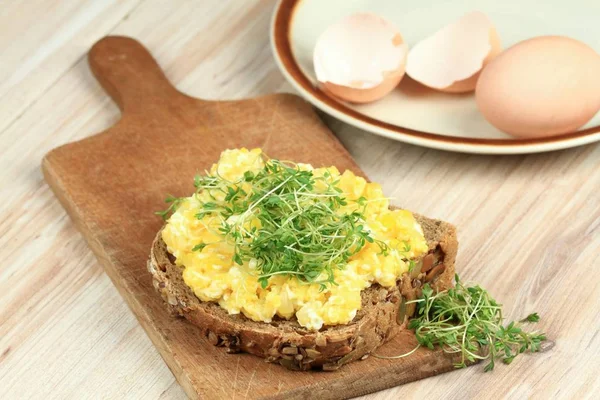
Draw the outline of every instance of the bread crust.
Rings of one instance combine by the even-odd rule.
[[[325,326],[317,332],[305,329],[295,320],[274,319],[271,323],[253,321],[240,314],[231,315],[214,302],[201,302],[183,280],[181,267],[176,266],[163,241],[160,230],[152,245],[148,268],[153,277],[153,285],[162,296],[173,315],[183,317],[199,328],[201,335],[214,345],[226,347],[228,352],[247,352],[281,364],[289,369],[304,370],[315,368],[334,370],[347,363],[364,357],[392,338],[402,329],[406,329],[407,317],[399,314],[401,302],[415,297],[424,281],[431,279],[429,283],[436,290],[444,290],[453,286],[454,268],[458,244],[454,225],[415,214],[415,218],[422,226],[431,254],[435,254],[436,261],[429,272],[438,276],[432,277],[425,273],[411,277],[406,273],[394,288],[385,288],[376,284],[362,291],[362,306],[353,321],[345,325]]]

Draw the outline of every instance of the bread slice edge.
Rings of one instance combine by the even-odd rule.
[[[216,303],[200,301],[183,281],[182,268],[176,265],[162,238],[161,229],[153,242],[148,267],[153,279],[153,285],[162,296],[173,315],[183,317],[199,328],[199,336],[205,338],[213,345],[225,347],[229,353],[247,352],[295,370],[304,370],[315,368],[334,370],[347,363],[364,357],[392,338],[401,330],[406,328],[407,317],[401,314],[401,308],[409,315],[408,307],[399,307],[402,303],[415,297],[417,292],[428,276],[423,273],[416,277],[405,274],[396,287],[388,288],[374,285],[362,291],[362,307],[353,321],[345,325],[326,326],[317,332],[305,329],[294,320],[276,319],[270,323],[252,321],[241,314],[231,315]],[[437,260],[429,272],[437,274],[429,282],[436,291],[445,290],[453,286],[458,241],[455,226],[446,222],[415,214],[416,219],[423,229],[430,253],[436,255]]]

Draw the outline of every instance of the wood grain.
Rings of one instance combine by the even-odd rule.
[[[15,84],[28,89],[28,101],[14,110],[14,95],[0,98],[0,110],[7,110],[0,122],[0,218],[0,384],[5,398],[107,398],[182,399],[186,396],[44,181],[38,163],[49,149],[108,128],[119,119],[119,110],[103,92],[91,74],[84,57],[94,39],[80,45],[77,30],[64,30],[62,47],[52,47],[42,34],[36,38],[23,34],[31,17],[24,5],[41,4],[36,21],[54,32],[69,24],[97,29],[99,35],[114,33],[137,37],[152,50],[169,79],[183,92],[208,99],[236,99],[290,90],[271,58],[267,32],[274,1],[182,1],[144,0],[126,17],[112,18],[114,29],[95,21],[91,23],[79,12],[51,13],[54,0],[41,0],[37,3],[3,0],[0,12],[12,24],[0,23],[0,38],[9,38],[15,49],[23,45],[23,54],[43,54],[52,60],[63,60],[63,53],[77,56],[48,66],[41,62],[22,69],[19,83],[12,82],[3,88],[19,94]],[[380,183],[398,205],[457,224],[461,243],[457,267],[463,279],[480,282],[505,304],[506,317],[517,318],[535,309],[543,316],[539,326],[557,342],[552,352],[516,359],[510,367],[499,366],[492,374],[484,374],[478,366],[418,381],[364,397],[370,399],[427,398],[593,399],[600,395],[600,352],[600,274],[595,267],[600,249],[600,144],[547,154],[499,157],[455,154],[406,145],[368,134],[327,117],[325,121],[346,146],[363,171]],[[2,46],[0,69],[10,61],[9,71],[24,67],[26,58],[10,58]]]
[[[0,37],[0,52],[2,59],[0,66],[0,101],[4,101],[0,111],[0,131],[7,126],[41,95],[82,56],[82,52],[111,29],[138,4],[139,0],[88,2],[73,0],[62,1],[33,0],[24,2],[1,2],[0,25],[3,29],[3,33]]]
[[[199,171],[209,169],[225,148],[259,147],[272,157],[297,161],[319,166],[335,165],[341,170],[351,169],[358,174],[363,174],[346,151],[306,102],[294,95],[279,94],[239,101],[204,101],[181,94],[170,84],[153,58],[139,42],[127,37],[109,36],[96,43],[90,51],[88,58],[93,74],[122,110],[122,117],[115,126],[100,134],[53,150],[44,158],[43,167],[45,178],[84,236],[106,271],[189,396],[193,398],[240,397],[257,398],[311,398],[334,399],[352,397],[452,370],[453,360],[440,351],[419,350],[412,357],[393,360],[370,359],[352,364],[332,373],[315,372],[297,373],[252,356],[226,355],[223,350],[211,346],[196,327],[169,316],[166,306],[153,287],[146,266],[152,241],[163,222],[152,213],[161,207],[166,192],[180,197],[190,191],[190,179]],[[411,333],[405,331],[382,349],[381,354],[401,354],[415,348],[416,342]]]

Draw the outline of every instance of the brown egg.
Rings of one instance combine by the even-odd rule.
[[[486,119],[497,128],[513,136],[521,138],[536,138],[557,135],[575,131],[589,121],[600,109],[600,55],[583,43],[566,37],[552,36],[544,36],[523,41],[504,51],[485,68],[480,75],[476,88],[476,99],[478,107]]]

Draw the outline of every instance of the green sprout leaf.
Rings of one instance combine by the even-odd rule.
[[[165,200],[165,203],[169,204],[168,208],[162,211],[159,211],[155,212],[155,215],[159,215],[163,220],[167,220],[170,215],[179,208],[179,207],[185,198],[180,198],[169,195]]]
[[[329,172],[317,177],[311,170],[303,170],[296,164],[265,158],[264,167],[257,171],[246,171],[238,182],[228,181],[218,174],[197,175],[194,179],[197,199],[209,197],[210,201],[198,201],[198,208],[193,211],[196,219],[203,221],[207,216],[222,222],[213,230],[222,236],[222,241],[233,245],[233,262],[241,266],[253,260],[260,285],[266,288],[270,278],[277,275],[292,276],[304,283],[317,283],[322,291],[329,285],[335,285],[334,275],[336,270],[345,267],[351,257],[357,253],[368,243],[376,244],[382,254],[388,255],[388,246],[365,229],[365,211],[369,201],[364,197],[352,201],[348,199]],[[169,209],[158,213],[165,219],[176,210],[184,199],[169,197]],[[202,251],[207,244],[201,243],[193,247],[193,251]],[[410,246],[407,242],[404,248],[410,250]]]
[[[520,321],[523,322],[533,322],[531,323],[539,322],[540,318],[538,314],[537,313],[533,313],[531,314],[530,314],[525,318]]]
[[[201,252],[207,245],[208,244],[202,242],[196,245],[192,248],[192,251],[196,251]]]
[[[458,369],[478,360],[489,360],[483,369],[487,372],[494,369],[496,360],[500,359],[506,364],[511,364],[517,355],[527,351],[535,352],[540,350],[540,345],[546,338],[543,333],[524,331],[520,324],[513,321],[504,326],[501,305],[494,300],[487,291],[479,286],[464,286],[456,275],[456,287],[437,293],[427,284],[423,287],[421,297],[415,301],[417,305],[416,317],[410,321],[409,328],[414,330],[419,345],[433,349],[439,346],[447,353],[460,355],[460,361],[455,364]],[[532,313],[520,322],[538,322],[540,318],[537,313]]]

